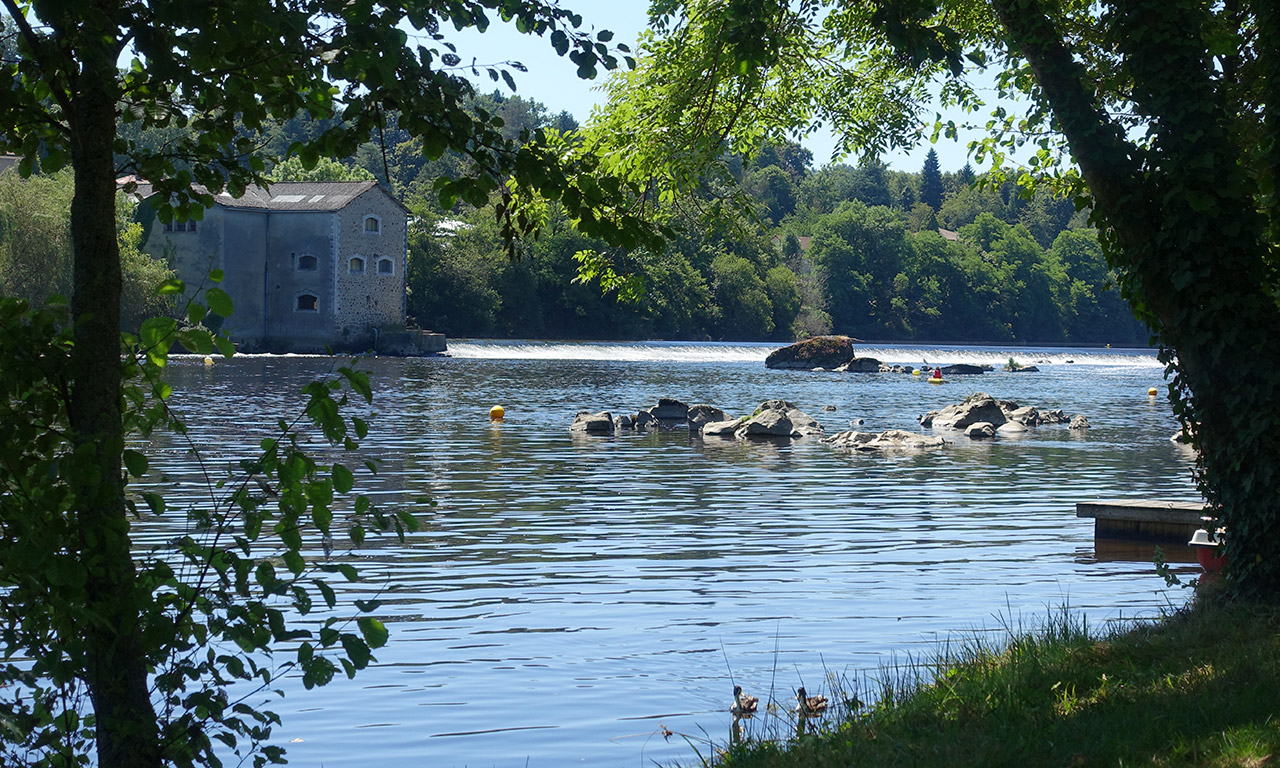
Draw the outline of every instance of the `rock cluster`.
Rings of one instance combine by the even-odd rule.
[[[791,438],[823,434],[824,430],[821,424],[800,410],[792,403],[782,400],[770,400],[763,403],[751,415],[731,420],[724,411],[714,406],[703,404],[689,406],[678,400],[661,398],[656,406],[639,411],[633,416],[625,415],[613,416],[608,412],[579,411],[570,427],[571,431],[592,434],[612,434],[625,431],[688,430],[696,434],[744,439],[751,438]]]
[[[1022,432],[1028,428],[1048,424],[1062,424],[1070,422],[1072,429],[1089,429],[1089,423],[1083,415],[1077,415],[1070,421],[1061,409],[1042,410],[1008,401],[998,401],[984,393],[977,393],[968,397],[961,403],[948,406],[939,411],[929,411],[918,418],[923,427],[963,430],[971,439],[981,439],[993,437],[998,433],[1007,434]]]

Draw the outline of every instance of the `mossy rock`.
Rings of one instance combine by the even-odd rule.
[[[853,346],[855,340],[846,336],[819,336],[773,351],[766,359],[765,364],[767,368],[788,369],[834,369],[851,361],[856,357]]]

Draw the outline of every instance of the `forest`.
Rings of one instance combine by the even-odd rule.
[[[408,258],[409,323],[456,337],[592,339],[785,340],[835,332],[867,340],[1144,345],[1149,337],[1116,290],[1096,235],[1070,201],[1043,193],[1026,196],[1014,182],[986,183],[968,167],[943,173],[932,150],[920,172],[894,171],[873,159],[815,167],[812,153],[796,144],[761,144],[754,156],[726,155],[727,178],[704,185],[700,193],[674,207],[671,237],[662,251],[638,250],[621,256],[632,278],[625,288],[606,289],[581,277],[580,253],[610,249],[578,232],[556,203],[548,203],[543,230],[512,259],[492,210],[460,203],[442,209],[436,179],[462,176],[468,161],[453,152],[427,162],[420,142],[397,128],[394,118],[346,161],[322,159],[308,170],[296,155],[274,167],[275,180],[341,180],[377,178],[412,211]],[[0,291],[35,301],[70,290],[69,214],[70,173],[23,180],[10,173],[0,179]],[[503,133],[513,138],[540,130],[572,136],[579,125],[569,113],[552,114],[541,103],[496,91],[475,96],[471,109],[501,118]],[[162,307],[149,298],[142,283],[167,275],[166,265],[148,265],[137,253],[137,226],[122,215],[118,230],[123,252],[135,255],[126,262],[125,326]],[[291,146],[316,137],[327,125],[299,115],[255,136],[270,156],[287,157]],[[123,122],[120,136],[139,145],[158,146],[173,141],[176,126],[142,132]],[[724,204],[734,197],[748,206]]]

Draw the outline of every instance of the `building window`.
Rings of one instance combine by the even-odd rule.
[[[169,222],[164,224],[163,229],[164,232],[197,232],[196,222],[193,220],[185,222]]]
[[[365,260],[361,257],[357,256],[351,258],[349,261],[349,273],[354,274],[360,274],[365,272]]]
[[[386,275],[390,275],[394,274],[394,264],[392,260],[388,258],[378,259],[377,266],[378,274]]]
[[[299,312],[318,312],[318,297],[311,294],[302,294],[297,296],[295,310]]]
[[[375,215],[367,215],[364,220],[363,229],[366,234],[380,234],[381,230],[381,223],[380,218]]]
[[[296,264],[297,271],[316,271],[318,267],[318,260],[316,256],[309,254],[304,254],[297,257]]]

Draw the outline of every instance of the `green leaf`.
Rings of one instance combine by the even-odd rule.
[[[163,514],[165,510],[165,503],[163,498],[159,493],[151,492],[141,493],[142,497],[147,504],[152,514],[157,515]]]
[[[136,478],[139,478],[146,474],[149,464],[147,457],[143,454],[135,450],[126,449],[122,455],[123,462],[129,474]]]
[[[383,623],[377,619],[372,617],[362,617],[356,620],[365,640],[371,648],[379,648],[385,645],[389,637],[389,633]]]
[[[299,552],[292,550],[286,550],[282,556],[286,566],[294,575],[300,575],[305,568],[305,560]]]
[[[220,353],[226,358],[230,358],[234,356],[236,350],[232,341],[221,334],[213,335],[213,341]]]
[[[155,290],[155,295],[162,296],[176,294],[181,294],[185,290],[185,286],[182,280],[174,278],[163,281]]]
[[[347,493],[351,491],[354,485],[354,478],[352,472],[343,465],[339,463],[334,463],[332,470],[332,476],[335,490],[341,493]]]
[[[205,291],[205,297],[210,310],[225,318],[230,317],[233,313],[233,302],[227,293],[221,289],[216,287],[211,287]]]

